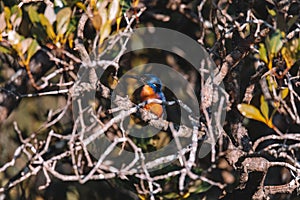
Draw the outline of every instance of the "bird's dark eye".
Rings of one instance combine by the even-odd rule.
[[[160,84],[154,83],[153,82],[153,86],[156,88],[160,88],[161,87]]]

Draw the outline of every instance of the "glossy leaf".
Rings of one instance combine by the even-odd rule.
[[[282,57],[283,57],[285,61],[287,66],[289,69],[294,65],[295,61],[293,58],[291,51],[287,48],[285,47],[283,47],[281,51]]]
[[[99,11],[98,9],[99,14],[101,17],[102,26],[101,27],[101,32],[102,30],[106,24],[108,20],[108,12],[106,7],[104,7],[105,5],[105,3],[102,3],[100,6]]]
[[[76,5],[77,7],[85,11],[87,10],[85,5],[81,2],[77,2]]]
[[[10,53],[10,50],[5,47],[1,46],[0,47],[0,52],[3,53],[7,54]]]
[[[116,21],[117,27],[117,31],[121,30],[120,29],[120,26],[122,18],[120,15],[119,17],[117,17]],[[120,12],[121,14],[121,11]]]
[[[49,6],[47,6],[44,13],[44,17],[47,18],[47,19],[52,26],[53,24],[56,20],[56,15],[53,7]]]
[[[190,193],[194,193],[196,194],[208,191],[212,186],[209,184],[200,180],[198,180],[192,183],[194,184],[189,187],[189,191]]]
[[[73,22],[72,24],[72,19],[69,25],[68,29],[65,35],[66,36],[65,39],[66,40],[68,40],[69,44],[70,47],[73,48],[73,44],[74,32],[76,30],[76,26],[75,26]],[[65,43],[67,41],[64,41],[64,42]]]
[[[30,46],[32,42],[32,38],[27,38],[23,40],[22,39],[21,46],[21,53],[24,55],[26,53]]]
[[[104,26],[101,31],[100,39],[99,43],[100,45],[103,44],[104,40],[108,37],[111,31],[111,24],[108,20],[104,25]]]
[[[11,43],[9,44],[15,45],[21,42],[22,37],[14,30],[12,30],[8,32],[8,41]]]
[[[268,122],[269,119],[269,109],[268,104],[263,95],[261,95],[260,102],[260,109],[264,117]]]
[[[284,99],[286,98],[289,92],[289,89],[287,88],[283,88],[285,89],[281,90],[280,95],[281,93],[281,98]]]
[[[277,83],[272,76],[268,75],[266,78],[267,82],[268,82],[269,90],[270,91],[273,93],[273,90],[277,88],[278,87]]]
[[[1,34],[4,30],[6,27],[5,17],[5,13],[3,11],[0,15],[0,36]]]
[[[22,21],[22,12],[21,8],[20,8],[16,5],[12,7],[11,10],[12,16],[11,14],[10,20],[13,26],[13,27],[17,28],[15,27],[19,27]]]
[[[36,11],[36,7],[32,6],[29,6],[28,10],[28,14],[30,19],[32,23],[38,23],[40,20],[38,12]]]
[[[93,9],[97,8],[96,7],[96,0],[90,0],[90,7]]]
[[[41,23],[46,29],[47,36],[52,40],[54,41],[56,37],[56,35],[53,29],[53,27],[49,21],[48,18],[44,17],[46,16],[42,14],[39,14],[40,21]]]
[[[61,37],[66,33],[70,20],[70,19],[72,12],[70,7],[67,7],[62,9],[57,13],[56,24],[56,29],[57,35]]]
[[[181,196],[180,195],[174,192],[172,192],[163,196],[165,197],[163,198],[168,199],[177,199]]]
[[[300,16],[296,15],[294,16],[290,19],[289,20],[287,24],[288,30],[294,25],[296,24],[299,19],[299,17]]]
[[[27,53],[26,64],[29,64],[30,60],[35,53],[40,49],[40,47],[37,41],[33,39],[28,49]]]
[[[128,10],[130,9],[131,5],[131,0],[120,0],[120,4],[122,13],[123,14]]]
[[[272,35],[267,37],[266,41],[266,45],[269,56],[269,58],[272,56],[278,55],[276,54],[279,52],[283,45],[282,36],[282,35],[279,29],[277,29]],[[271,63],[271,59],[269,59],[270,61]]]
[[[12,26],[10,22],[11,12],[9,8],[8,7],[4,7],[4,13],[6,14],[4,14],[6,22],[7,27],[10,31],[12,28]]]
[[[108,20],[111,21],[112,21],[117,18],[117,16],[119,13],[120,6],[119,4],[119,0],[112,0],[111,4],[109,5]]]
[[[269,14],[273,17],[277,16],[276,15],[276,11],[273,9],[269,9],[267,6],[267,10]]]
[[[260,43],[259,46],[259,51],[260,59],[266,63],[267,64],[268,63],[267,52],[267,51],[264,44],[262,43]]]
[[[244,104],[238,104],[238,109],[241,113],[243,115],[248,118],[263,122],[267,124],[267,122],[265,118],[263,117],[258,109],[252,105],[242,103]]]
[[[94,27],[96,31],[100,31],[100,29],[102,25],[102,19],[98,11],[97,10],[93,12],[93,17],[91,19],[93,26]]]

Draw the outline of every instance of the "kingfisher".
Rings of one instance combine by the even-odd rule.
[[[144,84],[140,90],[137,90],[138,94],[137,94],[133,96],[138,96],[138,97],[141,103],[150,99],[158,99],[162,101],[163,102],[167,101],[166,100],[165,96],[162,90],[162,83],[160,79],[156,76],[152,74],[145,74],[143,75],[138,77],[134,76],[129,76],[136,79],[140,81]],[[144,108],[154,114],[158,117],[163,117],[164,109],[164,105],[157,103],[149,103],[144,106]]]

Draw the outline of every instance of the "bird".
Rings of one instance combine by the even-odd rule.
[[[164,86],[162,82],[158,76],[151,74],[144,74],[139,76],[133,75],[125,75],[129,78],[137,79],[143,85],[136,89],[133,93],[131,97],[132,102],[136,104],[142,103],[151,99],[157,99],[162,101],[160,102],[146,102],[146,104],[143,104],[143,109],[148,111],[155,115],[158,119],[162,119],[173,123],[176,130],[178,130],[181,118],[181,113],[179,104],[177,103],[170,105],[165,102],[170,101],[176,101],[177,99],[175,95],[168,88]],[[128,128],[131,136],[135,137],[135,141],[140,141],[141,143],[145,143],[144,139],[148,138],[145,148],[146,148],[146,151],[151,151],[156,150],[162,148],[167,145],[171,141],[173,137],[169,127],[166,129],[161,129],[159,130],[154,127],[149,127],[145,129],[141,128],[148,125],[148,120],[146,120],[142,117],[142,113],[139,111],[130,116]],[[139,134],[143,135],[142,139],[138,139]]]
[[[142,102],[146,101],[150,99],[158,99],[162,101],[163,102],[167,101],[166,100],[165,96],[162,90],[162,83],[160,79],[156,76],[152,74],[146,74],[141,77],[141,81],[146,84],[142,87],[140,94],[140,99]],[[144,108],[145,109],[151,112],[157,116],[158,117],[162,117],[165,109],[164,105],[157,103],[149,103],[145,105]]]
[[[152,74],[144,74],[140,76],[129,76],[132,78],[136,79],[142,83],[143,83],[143,85],[140,89],[135,92],[134,97],[136,98],[135,102],[138,98],[139,103],[144,102],[150,99],[157,99],[163,101],[161,102],[165,102],[166,100],[165,96],[162,90],[162,83],[161,81],[156,75]],[[159,103],[151,102],[152,103],[147,103],[143,108],[148,111],[149,111],[154,114],[159,118],[164,116],[165,111],[165,107],[164,105]]]

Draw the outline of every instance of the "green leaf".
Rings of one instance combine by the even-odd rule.
[[[261,95],[260,102],[260,109],[264,117],[268,122],[269,119],[269,109],[267,101],[265,101],[265,99],[263,95]]]
[[[56,20],[57,24],[56,25],[56,29],[57,35],[62,37],[65,33],[67,30],[70,20],[70,19],[72,12],[70,7],[67,7],[62,9],[57,13]]]
[[[196,180],[193,184],[189,189],[190,194],[191,193],[195,193],[196,194],[208,191],[212,186],[209,184],[200,180]]]
[[[11,15],[10,19],[13,26],[14,27],[19,27],[22,21],[22,12],[21,8],[20,8],[16,5],[12,7],[11,10],[12,15]]]
[[[0,52],[7,54],[10,53],[10,49],[6,48],[7,47],[0,46]]]
[[[263,117],[258,109],[252,105],[242,103],[238,105],[238,109],[241,113],[243,115],[248,118],[263,122],[267,124],[267,122],[265,118]]]
[[[180,195],[174,192],[172,192],[163,196],[165,197],[163,198],[168,199],[176,199],[180,197]]]
[[[29,6],[28,10],[28,14],[30,19],[32,23],[36,23],[40,22],[40,20],[38,12],[36,11],[36,7],[32,6]]]
[[[32,40],[32,41],[28,49],[27,54],[26,63],[29,64],[29,62],[32,57],[40,48],[40,47],[37,41],[36,40]]]
[[[267,37],[266,41],[266,45],[268,52],[269,58],[273,57],[274,56],[279,52],[283,45],[282,36],[282,35],[279,29],[277,29],[272,35]],[[271,63],[271,58],[270,61]]]
[[[264,44],[262,43],[260,43],[259,46],[259,51],[260,59],[266,63],[267,64],[268,63],[267,52],[267,51]]]
[[[276,80],[273,80],[275,79],[271,76],[270,75],[266,76],[266,79],[268,83],[269,89],[273,94],[273,90],[277,88],[278,86]]]
[[[40,14],[39,15],[40,21],[42,25],[46,28],[46,32],[49,38],[53,41],[55,40],[56,36],[55,31],[54,33],[53,27],[49,21],[45,16],[46,15]]]
[[[129,10],[131,6],[131,0],[120,0],[121,10],[123,15],[127,10]]]
[[[287,28],[288,26],[287,30],[290,30],[291,27],[297,23],[299,19],[299,15],[296,15],[292,17],[292,19],[291,17],[287,23]]]

